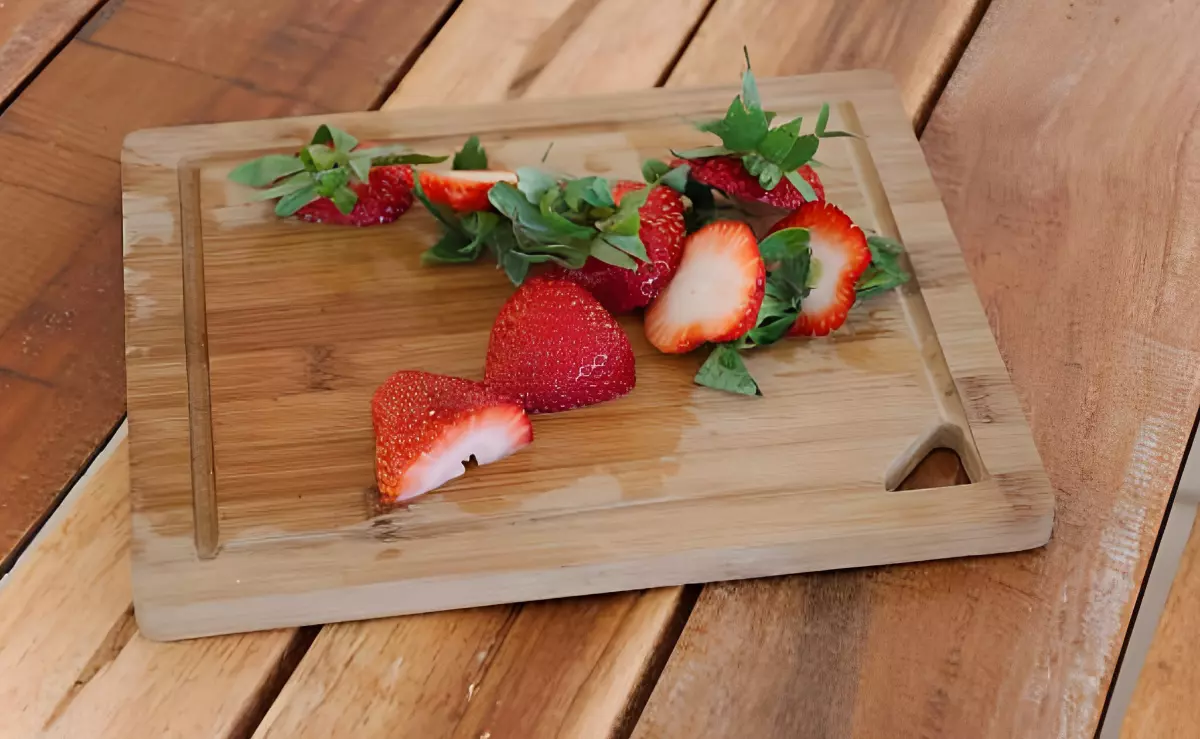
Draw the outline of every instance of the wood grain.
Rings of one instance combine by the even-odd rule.
[[[124,154],[126,261],[137,616],[144,634],[172,638],[704,581],[1005,551],[1044,544],[1052,521],[1048,484],[898,96],[883,74],[843,73],[763,81],[762,89],[782,115],[813,114],[824,100],[840,100],[841,122],[855,129],[850,110],[870,140],[822,150],[829,196],[869,229],[903,235],[922,287],[863,306],[837,341],[792,343],[747,359],[770,403],[705,390],[690,382],[699,359],[658,355],[632,330],[641,381],[627,399],[539,421],[538,443],[528,452],[478,470],[412,505],[373,519],[365,497],[374,469],[371,432],[362,417],[373,389],[398,365],[451,374],[477,373],[492,316],[512,288],[488,265],[442,270],[420,267],[419,251],[437,236],[432,218],[416,212],[387,228],[333,231],[279,218],[248,189],[228,185],[228,170],[253,150],[289,149],[316,124],[312,118],[144,131],[129,138]],[[705,136],[684,121],[719,114],[737,89],[724,87],[438,110],[346,114],[326,118],[368,140],[405,142],[434,151],[475,132],[507,167],[536,160],[554,140],[547,167],[634,177],[642,158]],[[221,550],[209,561],[195,559],[187,364],[205,349],[209,360]],[[959,439],[973,483],[957,488],[889,493],[890,472],[938,437]],[[185,346],[183,285],[197,286],[180,251],[203,248],[208,344]],[[281,354],[315,345],[346,359],[333,386],[295,386]],[[199,202],[182,202],[176,165],[203,160]],[[183,238],[173,223],[179,207],[202,210],[203,244]],[[760,443],[763,435],[796,451],[784,458]],[[962,382],[977,389],[975,396],[948,400]],[[585,446],[594,452],[585,460],[569,453]]]
[[[264,736],[292,736],[354,722],[359,736],[443,736],[486,720],[497,736],[602,736],[621,729],[635,716],[674,641],[691,601],[679,587],[640,593],[623,593],[533,604],[527,608],[505,606],[477,611],[445,613],[327,626],[259,728]],[[467,0],[457,10],[386,103],[384,109],[450,102],[467,103],[534,95],[565,95],[580,87],[610,92],[654,85],[701,16],[703,3],[642,3],[614,0],[597,3],[487,2]],[[539,33],[516,37],[491,33],[498,17],[505,23],[516,18]],[[409,678],[377,690],[379,676],[395,674],[388,666],[401,662]],[[477,649],[479,619],[486,619],[491,649]],[[655,29],[635,44],[621,41],[644,28]],[[489,703],[471,700],[486,683]],[[325,676],[338,674],[332,686]]]
[[[926,119],[942,82],[954,67],[986,4],[981,0],[857,0],[853,2],[793,2],[789,0],[717,0],[669,78],[667,85],[676,86],[736,82],[741,70],[741,51],[746,46],[758,75],[784,75],[859,69],[882,69],[894,74],[907,110],[920,127]]]
[[[127,132],[149,126],[359,109],[372,105],[449,5],[449,0],[331,5],[317,0],[265,0],[248,13],[240,0],[217,0],[197,5],[186,0],[128,0],[101,9],[5,111],[0,120],[0,149],[10,163],[0,181],[0,198],[10,205],[0,232],[0,438],[0,561],[40,522],[52,502],[118,422],[124,409],[121,303],[119,151]]]
[[[1131,609],[1200,400],[1200,319],[1190,298],[1200,277],[1194,235],[1200,225],[1200,154],[1193,137],[1200,53],[1191,42],[1200,27],[1200,9],[1161,2],[1038,3],[995,0],[935,110],[921,140],[1058,494],[1058,527],[1048,548],[1023,555],[833,574],[706,589],[642,717],[636,737],[795,735],[838,736],[1092,736]],[[1115,114],[1098,120],[1093,111],[1122,99]],[[1104,265],[1120,265],[1121,280],[1109,280]]]
[[[1200,729],[1200,710],[1194,698],[1200,682],[1195,636],[1200,628],[1200,527],[1193,523],[1166,603],[1163,609],[1122,724],[1120,735],[1123,739],[1156,739],[1160,737],[1181,737],[1195,735]]]
[[[149,641],[137,634],[130,604],[128,486],[128,446],[123,425],[54,515],[44,531],[0,584],[0,727],[0,737],[161,736],[225,737],[257,718],[262,691],[273,686],[276,669],[299,638],[294,632],[282,631],[166,645]]]
[[[451,103],[484,103],[519,98],[541,98],[624,91],[656,86],[712,0],[553,0],[513,2],[509,0],[464,0],[383,107],[387,109]],[[495,28],[520,26],[521,34],[496,34]]]
[[[6,102],[19,87],[74,30],[102,0],[57,0],[51,3],[40,0],[6,0],[0,11],[0,101]]]

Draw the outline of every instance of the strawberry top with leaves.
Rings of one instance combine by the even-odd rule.
[[[659,184],[652,187],[644,205],[639,210],[640,226],[638,235],[646,249],[648,259],[632,270],[589,258],[580,269],[572,270],[556,266],[552,273],[577,283],[589,290],[605,308],[616,314],[626,313],[649,304],[672,278],[681,260],[685,235],[684,204],[680,194],[669,186]],[[646,188],[646,183],[622,179],[613,185],[613,198],[619,205],[628,193]]]
[[[517,183],[497,182],[488,191],[489,201],[498,213],[477,212],[461,217],[429,198],[418,182],[415,194],[444,226],[444,236],[421,256],[426,263],[463,263],[476,261],[485,249],[490,250],[514,285],[521,285],[535,264],[555,264],[570,270],[580,269],[589,259],[633,272],[642,264],[653,261],[641,236],[641,211],[654,187],[642,188],[623,193],[618,204],[611,184],[602,177],[571,178],[550,173],[529,166],[516,170]],[[687,169],[684,165],[656,178],[653,183],[684,188]]]
[[[265,188],[258,196],[262,200],[278,199],[274,212],[281,217],[295,216],[314,222],[342,225],[362,226],[389,223],[404,213],[412,204],[413,173],[410,165],[443,161],[447,158],[413,153],[403,146],[358,148],[358,140],[346,132],[329,125],[320,125],[309,144],[294,155],[272,154],[245,163],[234,169],[229,176],[232,181],[252,187]]]
[[[732,101],[723,119],[698,124],[701,130],[715,134],[721,139],[721,145],[674,152],[678,158],[693,161],[692,178],[721,190],[730,196],[769,203],[778,207],[793,208],[805,202],[824,199],[824,189],[811,166],[822,139],[851,135],[844,132],[827,130],[829,107],[825,104],[820,110],[812,133],[801,134],[802,116],[771,128],[776,113],[764,110],[747,54],[747,67],[743,75],[741,93]]]

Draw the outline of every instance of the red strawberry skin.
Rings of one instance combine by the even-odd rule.
[[[846,213],[830,203],[814,202],[805,204],[772,226],[769,233],[786,228],[801,227],[809,229],[813,261],[820,265],[820,280],[803,301],[798,319],[789,331],[789,335],[808,336],[825,336],[843,325],[856,298],[855,284],[872,260],[865,235]]]
[[[372,417],[376,440],[376,476],[382,499],[392,503],[409,499],[443,483],[449,478],[437,475],[437,462],[447,463],[452,471],[462,475],[462,455],[480,454],[479,464],[487,464],[532,442],[532,426],[520,405],[490,390],[483,383],[417,371],[400,371],[377,389],[372,399]],[[497,441],[491,446],[472,445],[466,435],[482,431]],[[466,451],[454,447],[466,439]],[[449,455],[442,459],[437,458],[439,454]]]
[[[718,189],[731,197],[749,201],[758,201],[789,210],[800,207],[806,202],[798,190],[784,177],[773,190],[767,191],[762,188],[757,179],[746,170],[740,159],[728,155],[689,160],[676,160],[673,165],[690,164],[690,176],[702,183]],[[818,175],[810,166],[804,165],[797,170],[803,179],[811,185],[819,201],[825,200],[825,191]]]
[[[557,267],[550,272],[556,276],[563,277],[580,285],[593,294],[602,305],[614,314],[623,314],[648,305],[662,290],[674,274],[682,257],[683,242],[686,235],[683,202],[678,193],[669,187],[659,186],[650,191],[645,204],[639,209],[640,224],[639,237],[646,248],[649,261],[640,264],[636,270],[629,270],[589,258],[581,269],[573,270]],[[613,198],[618,204],[626,193],[644,188],[644,183],[625,180],[613,184]]]
[[[296,212],[296,217],[311,222],[336,225],[357,226],[379,225],[393,222],[409,209],[413,203],[413,171],[410,165],[389,165],[370,168],[368,183],[357,183],[350,185],[359,198],[351,214],[342,214],[329,198],[320,198],[306,205]]]
[[[441,172],[437,171],[423,170],[419,174],[422,190],[432,202],[448,206],[458,212],[469,212],[491,209],[488,194],[491,188],[496,182],[504,181],[516,183],[517,179],[515,173],[500,171],[478,170]]]
[[[485,382],[492,391],[517,400],[531,413],[552,413],[592,405],[620,397],[631,391],[636,383],[634,357],[628,338],[612,315],[585,289],[570,281],[544,276],[526,281],[509,299],[498,314],[490,336],[485,371]]]

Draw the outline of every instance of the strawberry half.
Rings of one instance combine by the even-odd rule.
[[[689,160],[675,160],[673,166],[686,163],[691,166],[690,174],[693,179],[724,192],[727,196],[743,200],[763,202],[773,206],[790,210],[797,208],[808,202],[790,181],[784,177],[772,190],[764,190],[757,177],[747,171],[741,159],[731,156],[716,156]],[[818,201],[823,201],[825,197],[823,184],[814,169],[806,164],[795,170],[812,188]]]
[[[295,216],[306,221],[338,225],[365,226],[392,222],[410,208],[414,200],[412,164],[439,162],[448,158],[409,153],[403,146],[359,148],[357,139],[344,131],[328,125],[320,125],[310,143],[294,155],[272,154],[242,164],[228,175],[231,180],[251,187],[268,188],[259,194],[260,200],[278,199],[274,212],[281,217]]]
[[[811,289],[801,304],[800,313],[789,334],[807,336],[824,336],[843,325],[856,298],[856,283],[872,259],[864,233],[844,212],[830,203],[812,202],[804,205],[771,227],[769,234],[785,228],[807,228],[810,234],[809,243],[812,261],[808,283]]]
[[[490,335],[485,372],[485,383],[495,392],[519,400],[530,413],[549,413],[601,403],[627,394],[635,385],[634,357],[628,338],[617,322],[589,292],[573,282],[547,277],[538,277],[527,281],[512,295],[499,312]]]
[[[464,379],[415,371],[402,371],[395,374],[376,390],[372,399],[372,416],[376,440],[376,476],[382,500],[389,503],[405,501],[436,488],[465,473],[464,462],[472,458],[480,465],[486,465],[508,456],[532,442],[532,425],[520,405],[490,390],[484,384]]]
[[[638,211],[640,222],[638,236],[646,249],[648,261],[640,263],[634,271],[589,258],[580,269],[572,270],[557,266],[551,271],[554,275],[568,279],[586,288],[606,308],[615,314],[626,313],[649,304],[658,295],[674,274],[682,256],[685,231],[683,202],[677,191],[665,186],[657,186],[650,191],[645,203]],[[647,187],[644,183],[633,181],[618,181],[612,188],[613,199],[619,206],[624,194]]]
[[[765,268],[755,236],[747,224],[735,221],[716,221],[693,233],[685,242],[683,256],[675,276],[648,309],[645,316],[645,333],[651,344],[664,353],[686,353],[707,342],[718,343],[737,339],[753,327],[764,296]]]
[[[498,182],[517,183],[516,173],[497,170],[475,170],[431,171],[423,170],[420,174],[420,184],[426,196],[434,203],[447,206],[458,212],[466,212],[486,210],[491,207],[488,196],[491,187]]]

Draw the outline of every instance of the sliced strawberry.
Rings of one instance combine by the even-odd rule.
[[[435,171],[421,170],[420,175],[420,184],[427,197],[434,203],[448,206],[457,212],[468,212],[490,209],[488,193],[494,183],[501,182],[516,183],[517,177],[515,173],[497,170],[471,170]]]
[[[770,233],[786,228],[809,228],[812,260],[809,281],[812,288],[802,301],[799,317],[788,334],[808,336],[824,336],[843,325],[856,298],[855,286],[857,281],[870,262],[871,257],[865,236],[848,215],[832,204],[813,202],[804,205],[778,222],[770,229]]]
[[[716,156],[704,158],[687,160],[677,160],[671,165],[687,164],[691,167],[690,176],[697,181],[720,190],[730,197],[743,200],[763,202],[779,208],[792,209],[798,208],[807,202],[798,190],[785,178],[781,179],[778,185],[770,191],[764,190],[756,177],[748,172],[740,158],[729,156]],[[813,189],[819,202],[825,199],[824,187],[818,175],[810,165],[803,165],[796,171]]]
[[[604,307],[616,314],[626,313],[649,304],[670,280],[678,266],[682,255],[685,233],[683,201],[675,190],[659,185],[650,192],[645,203],[638,211],[640,222],[638,235],[646,249],[649,260],[640,264],[636,270],[631,270],[589,258],[579,270],[556,267],[552,273],[581,285],[590,291]],[[618,181],[612,188],[613,199],[619,205],[625,193],[644,188],[646,184],[634,181]]]
[[[408,500],[438,487],[465,472],[464,461],[474,458],[480,466],[495,462],[531,443],[533,436],[531,423],[520,405],[488,389],[484,384],[464,379],[414,371],[402,371],[395,374],[376,390],[372,400],[372,416],[376,440],[376,476],[382,500],[392,503]]]
[[[305,221],[332,225],[363,226],[386,224],[395,220],[409,209],[413,203],[413,168],[406,164],[371,167],[367,183],[355,182],[348,185],[358,198],[350,214],[342,213],[329,198],[319,197],[296,211],[295,216]]]
[[[527,411],[534,413],[556,412],[595,404],[626,395],[635,385],[634,356],[627,337],[617,322],[589,292],[573,282],[547,277],[538,277],[527,281],[512,295],[499,312],[490,335],[484,381],[495,392],[519,400]]]
[[[682,260],[673,279],[646,311],[644,332],[651,343],[664,353],[685,353],[707,342],[717,343],[737,339],[753,327],[764,296],[765,269],[754,234],[747,224],[735,221],[716,221],[693,233],[685,242]]]

